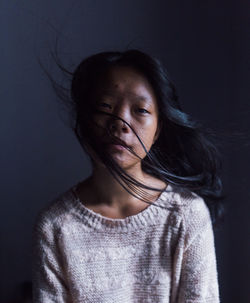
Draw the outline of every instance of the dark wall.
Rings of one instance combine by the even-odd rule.
[[[224,169],[223,173],[228,210],[224,225],[215,233],[221,297],[223,303],[250,302],[248,287],[249,279],[247,267],[250,254],[247,244],[249,225],[249,157],[249,107],[248,78],[249,30],[247,1],[163,1],[129,0],[125,1],[109,0],[104,1],[92,0],[78,1],[66,0],[28,0],[24,1],[0,0],[0,39],[1,79],[0,83],[1,109],[0,131],[1,135],[1,218],[0,222],[1,238],[1,302],[7,302],[20,293],[20,284],[31,279],[31,232],[35,216],[40,209],[51,200],[90,173],[90,166],[77,141],[65,123],[67,117],[57,100],[49,82],[38,63],[37,56],[49,71],[60,80],[62,76],[58,71],[49,54],[58,41],[58,55],[66,66],[71,69],[75,67],[81,59],[95,52],[106,50],[123,50],[127,48],[140,48],[162,60],[176,84],[182,105],[185,110],[207,126],[215,128],[219,134],[226,134],[221,141]]]

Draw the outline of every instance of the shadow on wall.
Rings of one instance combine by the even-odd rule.
[[[5,303],[32,303],[32,282],[30,281],[25,281],[17,286],[17,289],[16,289],[14,294],[13,295],[14,297],[10,300]]]

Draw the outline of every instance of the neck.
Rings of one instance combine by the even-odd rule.
[[[106,204],[113,206],[132,203],[134,202],[138,202],[138,199],[133,196],[128,192],[123,187],[114,177],[109,171],[106,167],[100,166],[94,166],[92,175],[89,179],[90,185],[92,189],[101,199]],[[145,184],[145,175],[139,164],[138,166],[131,169],[127,169],[124,171],[135,179]],[[119,180],[124,184],[123,179]]]

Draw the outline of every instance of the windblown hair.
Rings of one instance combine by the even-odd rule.
[[[124,52],[104,52],[93,55],[83,60],[72,74],[71,95],[71,101],[74,105],[75,117],[74,131],[82,147],[88,152],[88,145],[93,149],[119,183],[129,192],[143,201],[148,202],[147,194],[143,189],[149,189],[158,191],[162,190],[144,185],[129,175],[106,153],[100,147],[92,131],[93,122],[91,118],[96,111],[93,100],[93,93],[100,78],[113,67],[120,66],[128,66],[140,73],[147,79],[152,86],[158,103],[159,113],[159,122],[162,127],[158,138],[148,152],[136,132],[132,129],[146,152],[146,156],[142,161],[142,167],[143,171],[166,182],[171,184],[184,193],[194,192],[203,198],[209,209],[212,221],[215,226],[223,216],[222,190],[220,154],[212,140],[210,132],[194,121],[183,111],[179,103],[175,87],[161,63],[156,59],[138,50],[129,50]],[[109,115],[111,119],[122,119],[109,113],[99,112],[100,114]]]

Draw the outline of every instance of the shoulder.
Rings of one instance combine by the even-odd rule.
[[[193,192],[184,190],[179,188],[173,187],[170,193],[170,204],[174,205],[171,215],[174,219],[175,226],[178,226],[179,234],[179,240],[182,244],[186,251],[190,247],[208,247],[213,247],[214,236],[212,223],[209,209],[206,203],[202,197]],[[203,243],[208,243],[206,245]]]
[[[59,232],[60,228],[63,224],[63,222],[68,221],[70,218],[72,210],[72,204],[74,197],[72,191],[72,187],[71,187],[56,197],[52,200],[44,207],[37,214],[33,228],[33,233],[45,233],[48,235],[55,232]]]
[[[203,225],[210,224],[211,226],[211,221],[210,212],[208,207],[205,201],[202,197],[191,191],[186,190],[174,186],[170,186],[170,204],[173,208],[173,209],[177,210],[178,216],[182,219],[183,227],[186,229],[201,229]]]

